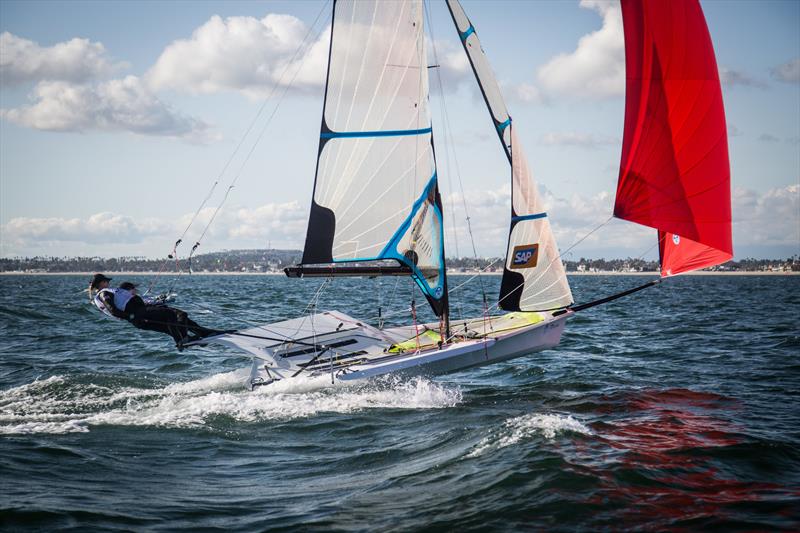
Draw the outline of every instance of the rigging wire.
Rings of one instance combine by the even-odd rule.
[[[451,150],[447,138],[447,129],[449,126],[444,119],[444,116],[440,107],[440,112],[442,123],[442,137],[444,149],[444,160],[448,170],[446,177],[448,190],[451,194],[454,189],[450,170],[452,167],[450,154]],[[426,19],[430,35],[431,43],[434,59],[434,64],[436,68],[439,94],[442,101],[444,100],[444,94],[441,77],[439,70],[440,65],[436,48],[432,21],[427,3],[424,3]],[[455,250],[455,257],[460,259],[457,225],[456,226],[455,204],[448,209],[450,216],[450,229],[449,233]],[[459,320],[464,318],[463,302],[459,300],[455,303],[458,313],[457,315]],[[453,291],[448,291],[448,301],[452,310],[453,302],[449,300],[449,294]]]
[[[193,247],[189,255],[189,263],[191,266],[191,258],[218,214],[228,199],[230,192],[235,186],[250,158],[266,132],[269,125],[276,114],[285,97],[302,69],[309,55],[306,55],[301,61],[288,84],[284,86],[284,90],[279,97],[278,101],[266,121],[259,134],[240,166],[239,169],[225,192],[223,198],[213,213],[211,218],[203,230]],[[273,90],[279,85],[288,70],[288,64],[277,83],[273,86]],[[316,34],[315,39],[319,37],[324,29],[324,25]],[[295,59],[298,49],[289,64]],[[312,27],[307,35],[310,35]]]
[[[446,103],[444,96],[443,85],[440,69],[436,69],[439,93],[442,104],[441,111],[445,141],[445,151],[452,150],[453,159],[460,189],[467,227],[476,267],[478,264],[478,259],[474,236],[471,224],[471,219],[467,205],[458,159],[455,149],[455,144]],[[438,66],[439,62],[434,32],[429,10],[427,3],[424,3],[425,11],[428,22],[428,26],[431,37],[431,45],[434,56],[434,61]],[[486,302],[487,298],[485,286],[479,270],[478,277],[483,301]],[[460,310],[463,317],[463,310]],[[447,160],[449,164],[449,154]]]
[[[559,257],[553,258],[548,265],[548,268],[557,259],[559,260],[574,248],[594,233],[606,225],[614,219],[613,213],[608,219],[595,227],[585,235],[569,246],[564,252],[559,254]],[[499,299],[497,303],[494,304],[489,308],[490,312],[493,309],[498,308],[501,302],[512,293],[524,285],[524,283],[517,286],[513,289],[504,297]],[[639,255],[636,259],[641,259],[653,249],[660,244],[664,237],[657,239],[656,243],[647,248],[643,253]]]
[[[482,269],[480,269],[477,273],[473,275],[465,281],[454,288],[448,291],[449,294],[454,292],[458,290],[462,287],[466,285],[481,274],[486,271],[497,263],[503,259],[501,258],[497,258]]]
[[[301,61],[288,84],[284,86],[284,89],[271,113],[267,119],[258,136],[242,162],[237,172],[225,192],[223,198],[213,213],[211,218],[203,230],[193,247],[188,258],[190,263],[194,253],[225,203],[253,153],[263,137],[268,127],[278,110],[289,90],[293,85],[299,73],[302,69],[309,55],[306,55]],[[285,68],[278,81],[274,84],[269,96],[270,99],[282,81],[290,66],[297,56],[297,55],[303,47],[302,43]],[[314,24],[318,21],[321,14],[328,2],[326,2],[315,20]],[[313,24],[307,33],[303,43],[313,31],[314,26]],[[315,36],[315,40],[319,37],[324,29],[323,25]]]
[[[427,2],[423,2],[427,21],[427,25],[431,39],[431,47],[433,51],[434,59],[434,64],[438,74],[440,65],[437,54],[432,21]],[[456,227],[455,210],[450,208],[451,222],[451,234],[455,249],[456,257],[460,257],[457,234]],[[452,180],[449,171],[451,167],[450,160],[450,151],[447,144],[446,132],[443,136],[443,144],[445,147],[445,160],[448,171],[447,178],[448,190],[453,191]],[[443,89],[441,83],[441,76],[438,75],[439,89],[442,100],[443,98]],[[447,123],[442,120],[443,134]]]
[[[309,39],[326,8],[330,0],[326,0],[322,6],[303,39],[286,65],[277,81],[273,84],[269,94],[264,99],[259,109],[216,178],[205,198],[195,212],[181,235],[174,245],[173,249],[148,287],[145,294],[149,293],[164,270],[169,260],[174,259],[176,263],[176,269],[179,277],[183,272],[179,267],[177,249],[197,219],[200,213],[212,196],[215,190],[236,156],[258,121],[281,83],[300,52],[308,47]],[[222,201],[213,214],[211,219],[194,245],[188,257],[189,268],[191,271],[191,258],[223,204],[253,152],[276,113],[289,89],[293,83],[309,56],[305,55],[294,75],[277,102],[254,144],[228,188]],[[324,24],[315,36],[315,41],[319,36],[325,27]],[[175,283],[174,279],[167,293],[171,291]]]
[[[613,220],[614,218],[613,214],[603,222],[592,229],[585,235],[576,241],[567,248],[563,252],[559,252],[559,254],[551,259],[547,266],[548,269],[556,260],[561,261],[561,257],[570,252],[574,248],[590,236]],[[501,302],[520,288],[523,287],[525,282],[522,283],[514,287],[512,290],[508,291],[506,295],[501,298],[489,308],[489,311],[499,307]]]

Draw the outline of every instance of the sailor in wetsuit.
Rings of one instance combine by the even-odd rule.
[[[121,319],[127,320],[140,329],[156,331],[168,334],[174,339],[180,350],[185,343],[223,332],[203,327],[188,318],[187,313],[179,309],[170,307],[156,299],[144,299],[136,294],[136,287],[133,283],[127,282],[122,283],[118,288],[110,288],[108,282],[112,279],[100,274],[95,274],[90,287],[90,294],[97,293],[93,295],[93,304],[106,315]]]
[[[109,288],[109,282],[113,279],[97,272],[94,276],[89,286],[89,295],[92,302],[101,312],[110,317],[120,319],[128,319],[125,315],[114,306],[114,296],[117,289]]]

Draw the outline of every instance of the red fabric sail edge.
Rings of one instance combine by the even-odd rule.
[[[667,276],[721,263],[732,258],[730,191],[730,175],[724,107],[712,42],[698,0],[621,0],[626,46],[626,111],[621,162],[614,213],[616,217],[658,229],[662,253],[662,275]],[[680,246],[670,249],[673,235],[679,235]]]
[[[719,250],[671,233],[659,231],[659,250],[661,261],[661,277],[667,277],[724,263],[732,259],[732,254]]]

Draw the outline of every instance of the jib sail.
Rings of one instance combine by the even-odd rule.
[[[499,300],[500,308],[511,311],[534,311],[556,309],[568,306],[573,302],[571,293],[559,252],[543,205],[522,147],[517,136],[498,84],[481,45],[474,27],[464,12],[458,0],[448,0],[447,4],[489,111],[495,128],[511,166],[511,220],[508,244]]]

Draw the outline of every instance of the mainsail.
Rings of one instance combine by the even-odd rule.
[[[457,0],[448,0],[447,4],[464,48],[483,95],[502,145],[511,165],[511,224],[499,302],[501,308],[511,311],[532,311],[558,309],[569,305],[573,302],[571,293],[559,252],[545,211],[528,163],[503,99],[500,89],[474,28]]]
[[[726,124],[718,72],[712,42],[698,0],[643,1],[639,0],[621,0],[626,48],[626,111],[620,171],[614,213],[616,217],[658,229],[662,276],[668,276],[722,263],[732,258],[730,182]]]
[[[395,2],[338,0],[334,4],[326,88],[313,198],[302,264],[321,264],[395,260],[406,266],[437,314],[441,315],[447,307],[442,208],[439,192],[428,102],[428,76],[421,1]]]

